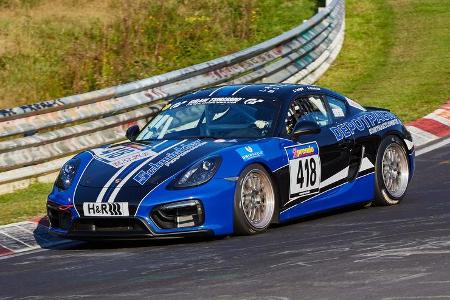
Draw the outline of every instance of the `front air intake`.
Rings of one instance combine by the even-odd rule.
[[[202,225],[204,221],[204,215],[202,206],[200,200],[189,200],[183,201],[175,202],[158,206],[153,209],[150,216],[157,226],[163,229],[168,229],[190,227],[194,227]]]

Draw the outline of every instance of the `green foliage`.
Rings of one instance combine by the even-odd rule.
[[[405,121],[414,120],[430,112],[448,100],[450,96],[450,58],[449,54],[450,36],[450,0],[411,0],[347,0],[345,45],[332,67],[317,83],[344,93],[365,105],[389,108]]]
[[[0,46],[0,71],[0,107],[9,107],[84,92],[144,78],[215,58],[239,50],[277,35],[297,25],[314,14],[316,10],[316,0],[225,0],[204,0],[198,1],[176,0],[135,0],[131,1],[111,0],[84,0],[80,1],[62,0],[0,0]]]

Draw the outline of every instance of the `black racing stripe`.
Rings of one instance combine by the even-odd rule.
[[[357,176],[357,178],[361,177],[374,172],[375,170],[375,168],[373,167],[368,169],[367,169],[363,171],[360,171]]]

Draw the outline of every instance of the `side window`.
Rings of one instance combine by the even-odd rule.
[[[330,124],[330,117],[327,111],[326,106],[322,98],[323,97],[311,95],[296,99],[291,102],[289,107],[286,119],[286,130],[287,134],[291,134],[295,126],[298,122],[303,120],[310,121],[317,123],[321,128]]]
[[[339,120],[345,118],[347,114],[347,107],[344,101],[334,98],[330,96],[327,96],[327,100],[331,109],[332,114],[334,118],[334,119]]]

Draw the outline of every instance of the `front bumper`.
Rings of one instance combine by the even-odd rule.
[[[50,229],[50,233],[62,237],[70,239],[81,240],[138,240],[162,237],[172,237],[176,238],[183,237],[203,237],[212,236],[213,232],[207,229],[199,230],[192,230],[181,232],[166,233],[162,234],[152,231],[151,227],[143,220],[137,217],[109,218],[86,218],[88,217],[75,219],[69,230],[65,231],[52,227]]]
[[[235,182],[217,179],[196,188],[171,191],[167,190],[163,187],[155,190],[147,196],[139,205],[134,216],[126,217],[87,217],[82,215],[78,205],[68,205],[65,197],[54,190],[49,196],[48,213],[51,225],[49,232],[65,238],[82,240],[101,239],[146,239],[158,237],[177,237],[223,235],[233,234],[233,205]],[[174,203],[189,203],[200,201],[203,215],[200,223],[194,221],[191,225],[192,220],[178,219],[179,224],[184,223],[182,227],[170,228],[163,228],[161,220],[157,220],[154,212],[156,208],[169,206]],[[165,216],[170,216],[170,211],[165,211]]]

